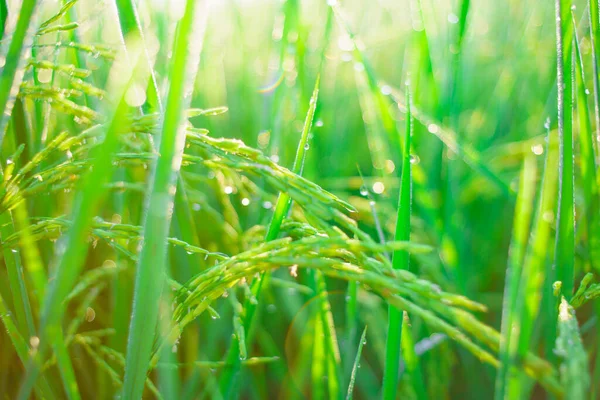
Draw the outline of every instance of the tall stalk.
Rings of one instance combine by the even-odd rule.
[[[123,394],[124,398],[141,399],[155,336],[147,331],[155,332],[158,320],[160,300],[165,280],[167,244],[166,240],[169,230],[173,209],[173,200],[176,189],[176,180],[181,164],[186,135],[184,110],[189,107],[200,56],[201,42],[193,38],[199,26],[196,21],[201,20],[199,12],[202,8],[197,0],[188,0],[175,37],[173,59],[169,76],[170,83],[163,120],[161,126],[161,138],[159,155],[151,180],[151,188],[147,202],[147,211],[143,223],[144,241],[136,268],[136,273],[132,316],[128,341]]]
[[[411,165],[411,152],[412,120],[410,108],[410,101],[409,88],[407,84],[406,93],[406,127],[403,152],[403,159],[400,182],[400,192],[398,206],[396,227],[394,241],[408,241],[410,237],[411,195],[412,188]],[[386,353],[383,383],[383,399],[396,399],[400,359],[400,350],[403,315],[403,311],[390,304],[388,311],[388,333],[386,345]],[[399,250],[392,253],[392,265],[394,269],[409,270],[409,252]]]
[[[2,146],[8,123],[24,73],[24,69],[25,55],[31,46],[34,30],[35,13],[38,7],[38,0],[24,0],[20,8],[18,21],[10,42],[4,42],[2,46],[2,56],[5,61],[0,74],[0,147]]]
[[[54,276],[50,281],[46,291],[41,314],[39,345],[37,351],[33,353],[27,368],[27,377],[21,388],[19,398],[24,400],[28,398],[39,372],[41,362],[43,362],[50,346],[59,352],[62,348],[62,320],[64,309],[64,300],[74,285],[83,267],[89,246],[88,237],[94,217],[98,214],[102,202],[106,195],[106,191],[99,191],[98,187],[108,184],[112,176],[114,154],[118,148],[119,133],[123,131],[128,109],[124,96],[135,72],[139,72],[137,68],[131,68],[131,62],[137,66],[137,56],[131,51],[128,57],[122,56],[112,70],[106,110],[109,122],[106,127],[98,126],[89,129],[105,129],[104,141],[94,150],[92,168],[82,179],[81,185],[74,198],[71,214],[72,225],[67,235],[63,236],[56,245]],[[78,396],[76,382],[65,382],[67,392],[74,397]]]

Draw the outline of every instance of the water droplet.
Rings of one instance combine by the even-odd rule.
[[[414,165],[415,165],[419,164],[420,160],[419,156],[412,154],[414,155],[410,155],[410,163]]]
[[[392,90],[390,86],[388,85],[383,85],[380,90],[383,95],[388,95],[392,93]]]
[[[352,56],[351,54],[347,52],[343,52],[341,56],[341,60],[345,62],[348,62],[352,60]]]
[[[271,161],[275,162],[273,163],[278,163],[279,161],[279,156],[275,154],[270,157],[271,159]]]
[[[385,163],[384,168],[386,172],[391,174],[395,169],[395,165],[393,161],[389,159],[385,161]]]
[[[224,192],[225,194],[229,194],[233,193],[233,188],[230,186],[225,186],[224,188]]]
[[[304,146],[304,150],[309,150],[310,146],[309,143],[306,143]]]
[[[363,196],[367,196],[368,194],[368,190],[365,186],[361,186],[360,190],[360,194]]]
[[[201,208],[200,204],[196,203],[195,202],[192,206],[192,209],[195,211],[199,211]]]
[[[248,206],[250,203],[250,199],[246,198],[244,198],[241,200],[241,204],[244,206]]]
[[[532,152],[536,155],[540,155],[543,154],[544,150],[543,146],[540,144],[536,144],[531,147]]]
[[[6,164],[8,165],[13,164],[12,158],[11,160],[10,158],[6,160]]]
[[[438,132],[439,130],[439,129],[438,125],[434,124],[429,124],[428,127],[427,126],[429,132],[434,134]]]
[[[90,307],[87,307],[85,314],[85,318],[87,322],[91,322],[95,319],[96,315],[96,313],[94,309]]]
[[[550,128],[550,119],[549,117],[545,120],[544,127],[547,130],[551,129]]]
[[[187,251],[185,252],[189,255],[193,254],[193,252],[191,251]]]
[[[450,13],[448,16],[448,22],[452,24],[455,24],[459,22],[459,20],[458,16],[453,13]]]
[[[381,182],[378,181],[374,183],[372,188],[374,193],[378,194],[382,194],[385,190],[385,185]]]
[[[316,127],[322,127],[324,124],[322,120],[320,119],[316,121],[315,124]]]
[[[263,208],[267,209],[271,209],[273,205],[270,201],[264,201],[262,205],[263,207]]]
[[[40,341],[39,337],[35,336],[31,336],[29,341],[30,343],[31,347],[36,348],[39,346],[40,342]]]
[[[41,83],[48,83],[51,81],[53,72],[49,69],[39,69],[37,74],[38,80]]]

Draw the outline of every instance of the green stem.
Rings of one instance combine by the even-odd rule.
[[[166,271],[166,241],[171,221],[177,174],[179,172],[185,143],[184,110],[188,108],[199,61],[201,46],[194,38],[201,8],[197,0],[187,0],[185,8],[185,13],[180,21],[175,39],[173,60],[170,73],[170,84],[161,131],[160,155],[151,177],[151,189],[147,203],[147,211],[143,223],[144,240],[136,270],[133,306],[127,350],[123,396],[129,399],[141,399],[149,365],[159,313],[159,307]]]
[[[406,129],[404,142],[402,172],[401,173],[401,183],[396,225],[395,236],[395,241],[408,241],[410,237],[411,191],[412,180],[411,175],[411,157],[410,153],[412,129],[412,121],[410,109],[410,98],[407,85],[406,94],[406,103],[407,107],[406,120]],[[402,310],[390,305],[388,319],[388,333],[386,345],[386,353],[383,383],[383,399],[395,399],[397,390],[400,358],[400,350],[402,326]],[[409,253],[405,251],[394,251],[392,255],[392,265],[394,269],[398,269],[409,270]]]

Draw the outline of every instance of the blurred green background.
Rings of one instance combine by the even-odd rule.
[[[555,3],[549,1],[423,0],[209,0],[198,42],[204,43],[191,104],[194,108],[228,107],[228,112],[204,119],[190,119],[194,126],[207,129],[212,137],[236,138],[262,151],[280,165],[291,169],[315,82],[320,77],[318,103],[302,175],[358,208],[351,216],[375,241],[394,239],[406,119],[406,89],[413,105],[412,194],[411,240],[432,245],[436,251],[410,258],[413,271],[447,291],[459,293],[490,308],[478,318],[499,330],[518,179],[523,160],[533,154],[541,171],[547,149],[546,132],[555,133],[557,118]],[[242,369],[241,398],[311,398],[310,371],[301,353],[312,333],[310,321],[316,302],[302,290],[285,283],[290,273],[286,268],[273,273],[280,280],[263,297],[251,354],[281,357],[275,361]],[[276,193],[262,178],[214,173],[202,165],[186,165],[183,170],[200,247],[232,255],[255,245],[254,228],[269,224]],[[411,323],[429,399],[489,399],[494,391],[495,370],[415,318]],[[94,72],[87,82],[105,88],[111,60],[94,52],[78,53],[60,47],[70,41],[122,48],[116,5],[112,1],[79,0],[67,16],[80,24],[76,30],[38,37],[33,57],[77,64]],[[380,397],[387,330],[387,302],[367,291],[359,290],[359,332],[368,324],[367,340],[357,377],[355,398]],[[146,48],[154,64],[159,91],[165,96],[169,86],[169,65],[176,22],[184,1],[137,1]],[[180,361],[221,360],[229,347],[232,330],[232,305],[225,300],[213,304],[222,318],[216,320],[206,313],[190,326],[189,338],[183,340]],[[124,352],[129,308],[114,310],[115,298],[130,305],[134,272],[126,269],[120,282],[101,289],[89,328],[114,327],[118,333],[111,346]],[[350,372],[357,346],[344,335],[347,282],[327,279],[328,292],[339,337],[343,370]],[[189,368],[182,372],[182,398],[217,398],[218,373],[214,368]],[[92,367],[82,350],[73,350],[76,370],[85,398],[108,398],[111,391],[100,386],[110,379]],[[171,277],[182,283],[209,266],[209,262],[180,248],[169,247]],[[102,217],[109,221],[124,203],[123,222],[140,225],[144,190],[111,197]],[[585,75],[593,75],[587,3],[578,0],[574,11]],[[69,211],[68,195],[60,193],[48,200],[41,195],[28,203],[30,217],[57,217]],[[82,129],[72,115],[53,112],[48,122],[49,137]],[[577,273],[590,270],[585,234],[576,235],[575,265]],[[579,314],[590,323],[582,333],[591,355],[597,347],[595,320],[589,307]],[[88,254],[86,269],[103,265],[113,250],[102,243]],[[584,201],[577,140],[575,146],[575,209]],[[143,183],[148,171],[138,166],[114,178]],[[20,372],[0,373],[0,386],[10,399],[15,390],[11,382]],[[532,350],[547,350],[551,345],[537,341],[547,320],[537,320]],[[402,373],[399,396],[415,397],[406,375]],[[49,264],[53,243],[40,241],[41,256]],[[43,5],[41,13],[50,17],[61,5],[56,1]],[[9,154],[19,143],[16,137],[6,136],[4,155]],[[546,398],[541,389],[529,381],[532,397]],[[0,356],[0,370],[10,368],[11,355]],[[170,236],[179,237],[184,228],[173,222]],[[143,94],[128,101],[132,107],[145,103]],[[26,81],[48,82],[28,71]],[[97,108],[99,99],[88,98],[87,107]],[[26,99],[25,110],[35,109],[34,100]],[[550,247],[545,267],[553,266]],[[301,219],[302,213],[298,207],[292,212]],[[544,215],[545,220],[554,221],[555,215]],[[58,76],[56,84],[68,82]]]

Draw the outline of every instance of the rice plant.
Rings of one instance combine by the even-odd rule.
[[[599,162],[600,140],[600,6],[594,1],[517,2],[422,0],[364,2],[359,0],[182,0],[178,1],[90,0],[0,0],[0,322],[0,391],[5,399],[343,399],[522,399],[526,398],[595,399],[600,393],[600,262]]]

